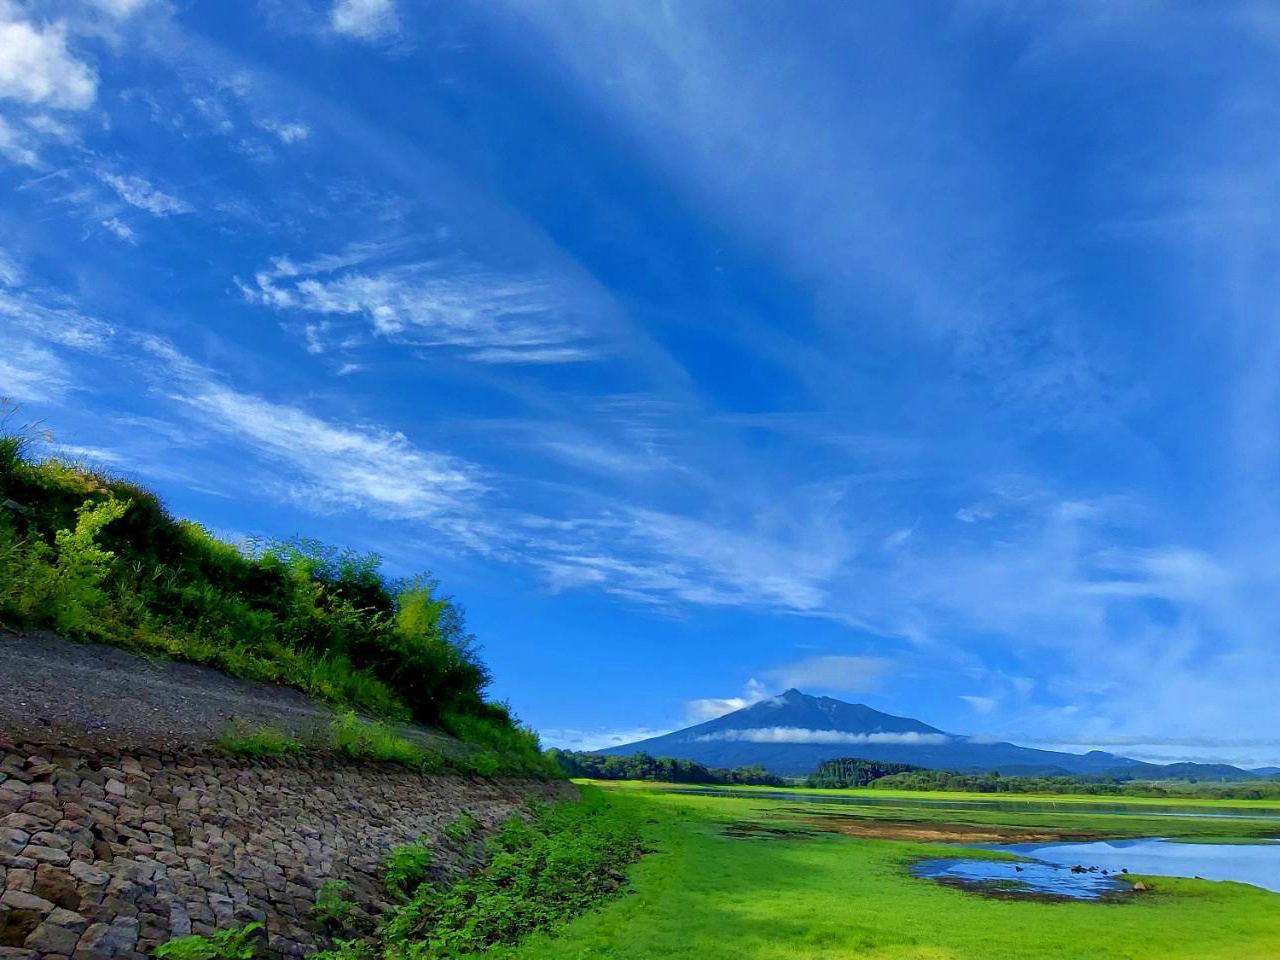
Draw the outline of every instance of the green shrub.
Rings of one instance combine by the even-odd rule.
[[[210,936],[192,935],[174,939],[156,948],[156,956],[162,960],[250,960],[256,955],[261,939],[259,932],[264,928],[261,922],[253,922],[241,928],[220,931]]]
[[[332,947],[326,950],[319,951],[311,955],[314,960],[374,960],[376,953],[374,946],[366,940],[356,939],[334,939]]]
[[[462,813],[443,828],[442,832],[445,837],[457,843],[463,842],[474,835],[481,827],[479,820],[467,813]]]
[[[351,924],[356,904],[347,896],[351,888],[349,882],[332,879],[324,882],[318,890],[315,904],[312,909],[312,917],[323,932],[332,935],[347,931]]]
[[[395,847],[384,860],[384,883],[388,891],[396,898],[404,899],[414,892],[426,879],[433,860],[433,851],[429,841],[420,837],[416,842]]]
[[[395,733],[384,724],[360,719],[354,712],[348,711],[333,722],[332,729],[332,747],[339,753],[354,759],[393,763],[424,772],[438,770],[445,766],[445,760],[440,754],[430,751]]]
[[[287,731],[272,727],[265,727],[252,732],[240,733],[232,732],[220,738],[218,742],[219,748],[232,754],[255,757],[297,754],[305,751],[305,744]]]
[[[490,845],[492,857],[484,870],[444,890],[423,884],[408,902],[395,910],[382,929],[386,956],[432,960],[468,956],[502,943],[515,943],[529,933],[572,916],[618,890],[625,878],[620,870],[642,853],[635,817],[628,808],[610,805],[599,790],[586,790],[582,802],[538,808],[530,820],[515,816],[507,820]]]

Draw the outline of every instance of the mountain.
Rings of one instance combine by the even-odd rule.
[[[784,693],[723,716],[666,735],[598,751],[605,754],[627,755],[639,752],[694,761],[716,767],[761,765],[782,776],[803,776],[813,771],[822,760],[843,756],[913,764],[921,767],[969,772],[998,771],[1006,775],[1054,775],[1121,776],[1146,779],[1252,779],[1256,774],[1229,765],[1175,764],[1168,768],[1101,751],[1076,754],[1022,747],[1012,743],[954,735],[914,719],[884,713],[862,704],[852,704],[827,697],[814,697],[791,688]]]
[[[1267,766],[1265,767],[1252,768],[1250,772],[1260,777],[1271,777],[1280,776],[1280,766]]]

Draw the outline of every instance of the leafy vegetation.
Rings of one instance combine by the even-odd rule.
[[[233,731],[218,739],[218,747],[226,752],[241,756],[259,757],[278,756],[303,753],[307,746],[287,731],[272,727],[266,727],[251,731]]]
[[[0,432],[0,624],[53,629],[69,637],[95,640],[209,665],[235,676],[293,687],[330,702],[388,719],[434,725],[483,747],[476,770],[548,774],[536,735],[516,722],[505,706],[484,699],[490,679],[460,609],[428,575],[393,581],[382,575],[378,556],[343,551],[309,539],[239,547],[218,540],[196,523],[173,518],[154,494],[132,482],[56,459],[35,460],[30,435]],[[0,407],[0,428],[13,410]]]
[[[456,843],[461,843],[474,836],[480,827],[480,823],[473,815],[462,813],[443,828],[442,832],[446,838]]]
[[[806,787],[840,788],[863,787],[879,779],[893,775],[919,770],[920,768],[907,764],[885,762],[846,757],[822,761],[817,770],[806,779]]]
[[[262,922],[252,922],[243,927],[223,930],[209,936],[195,934],[174,939],[156,948],[156,956],[162,960],[249,960],[256,955],[261,940]]]
[[[645,828],[645,843],[659,850],[629,869],[631,896],[612,900],[560,927],[531,936],[516,947],[494,947],[488,960],[650,960],[655,957],[696,960],[871,958],[878,960],[955,960],[1099,958],[1141,960],[1194,956],[1203,960],[1280,957],[1280,897],[1252,886],[1159,878],[1154,892],[1124,903],[1053,903],[990,899],[911,876],[908,866],[919,857],[937,854],[937,846],[893,839],[861,839],[834,833],[778,835],[776,839],[748,842],[725,833],[726,826],[752,821],[775,827],[798,815],[794,794],[780,791],[774,800],[675,793],[654,785],[610,784],[605,788],[610,798],[632,806]],[[1037,829],[1121,829],[1130,818],[1074,811],[1096,805],[1084,797],[1078,805],[1027,802],[1040,808],[1033,821]],[[894,823],[912,810],[814,804],[815,816],[833,816],[835,825],[883,817]],[[1144,820],[1135,829],[1194,834],[1233,825],[1201,818]],[[965,827],[973,820],[972,811],[917,810],[913,813]],[[983,856],[983,851],[964,851],[965,858]]]
[[[356,760],[392,763],[424,772],[439,770],[446,766],[446,759],[440,754],[427,749],[396,733],[387,724],[360,719],[353,711],[348,711],[332,722],[331,745],[337,753]]]
[[[350,892],[350,884],[345,881],[332,879],[324,882],[317,892],[316,901],[312,909],[312,918],[325,934],[334,935],[346,932],[350,927],[357,904],[346,895]]]
[[[514,944],[530,933],[558,923],[617,891],[625,879],[621,869],[639,857],[641,846],[635,816],[629,804],[609,804],[598,790],[587,788],[582,802],[535,807],[528,819],[513,814],[489,843],[490,860],[484,870],[445,889],[422,882],[409,900],[394,912],[381,931],[382,952],[386,958],[426,960],[467,956],[501,944]]]
[[[396,898],[405,899],[426,881],[429,870],[433,861],[433,850],[429,840],[421,837],[412,843],[395,847],[384,860],[384,883],[388,891]]]
[[[550,749],[546,755],[571,777],[605,780],[646,780],[676,783],[764,785],[781,786],[785,781],[760,766],[755,766],[731,769],[709,768],[693,761],[670,758],[655,758],[643,752],[628,756],[618,756]]]

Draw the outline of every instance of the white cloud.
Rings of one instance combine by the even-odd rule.
[[[395,33],[398,28],[398,18],[394,0],[337,0],[330,13],[330,26],[335,32],[363,40],[375,40]]]
[[[0,154],[14,163],[22,166],[37,167],[39,163],[39,156],[32,145],[29,137],[9,124],[4,117],[0,115]]]
[[[811,657],[768,671],[767,675],[775,679],[779,685],[788,688],[812,688],[850,692],[863,692],[876,689],[893,667],[893,661],[885,658],[872,656],[847,656],[833,655]]]
[[[693,738],[693,742],[743,742],[781,744],[855,744],[878,745],[937,745],[949,742],[951,738],[944,734],[932,734],[912,732],[900,733],[854,733],[831,729],[811,729],[795,727],[770,727],[718,731]]]
[[[283,121],[275,119],[265,119],[257,122],[260,128],[275,135],[278,139],[287,144],[295,144],[307,139],[311,133],[310,128],[305,124],[295,121]]]
[[[15,332],[63,346],[84,350],[94,350],[103,347],[112,337],[114,332],[110,325],[96,318],[85,315],[57,297],[39,291],[10,289],[0,291],[0,325],[10,323]]]
[[[545,746],[567,750],[584,751],[598,750],[666,735],[671,730],[637,727],[637,728],[618,730],[594,730],[588,731],[572,729],[545,728],[539,731],[542,742]]]
[[[75,352],[103,352],[114,336],[113,329],[101,320],[83,314],[65,299],[38,287],[23,283],[22,269],[0,250],[0,345],[0,393],[21,401],[51,403],[62,401],[77,385],[67,360],[69,354]]]
[[[975,695],[960,695],[960,699],[968,703],[971,708],[980,713],[990,713],[997,705],[998,701],[990,697]]]
[[[137,238],[135,233],[130,226],[116,217],[111,217],[102,222],[103,227],[110,231],[122,240],[132,244],[137,244]]]
[[[25,117],[24,121],[27,126],[41,135],[55,141],[66,143],[73,143],[77,138],[77,133],[71,126],[52,116],[43,113]]]
[[[344,317],[361,318],[375,336],[398,343],[427,347],[449,346],[465,350],[470,359],[484,363],[566,363],[591,358],[581,326],[570,318],[579,307],[574,294],[548,278],[505,274],[452,258],[401,263],[385,263],[393,248],[371,245],[301,263],[282,257],[255,275],[253,285],[236,280],[247,300],[280,310],[317,314],[336,320]]]
[[[166,362],[171,398],[185,407],[207,429],[224,433],[294,472],[284,480],[298,501],[358,508],[383,517],[420,519],[449,526],[462,521],[486,490],[473,466],[457,457],[419,449],[403,435],[374,427],[361,427],[327,421],[300,409],[234,390],[160,340],[145,340],[145,349]]]
[[[94,5],[116,17],[123,19],[132,15],[152,2],[152,0],[92,0]]]
[[[765,607],[793,612],[822,614],[826,610],[828,586],[852,551],[847,537],[829,515],[791,515],[787,527],[779,529],[765,517],[750,518],[744,525],[739,517],[722,524],[709,519],[634,508],[600,531],[601,539],[590,549],[560,557],[560,576],[572,577],[574,572],[617,593],[651,599],[664,596],[700,604]]]
[[[100,447],[58,443],[54,445],[52,453],[61,459],[96,465],[129,466],[128,458],[121,452]]]
[[[76,58],[66,47],[66,26],[62,22],[40,25],[22,18],[22,9],[8,0],[0,0],[0,99],[11,99],[23,104],[74,110],[88,109],[96,100],[97,76],[91,67]]]
[[[686,717],[690,723],[701,723],[744,708],[767,698],[769,693],[761,682],[753,677],[747,684],[742,696],[727,698],[704,698],[687,701],[685,705]]]
[[[0,284],[8,286],[16,286],[21,282],[23,275],[22,269],[12,257],[2,249],[0,249]]]
[[[65,363],[49,349],[32,343],[15,342],[11,338],[0,352],[0,397],[5,397],[21,403],[30,402],[52,403],[62,399],[72,386],[70,373]]]
[[[121,199],[133,206],[146,211],[158,217],[164,217],[175,214],[185,214],[193,212],[194,208],[189,204],[156,188],[143,177],[132,175],[121,175],[100,169],[97,174],[101,181],[114,189]]]

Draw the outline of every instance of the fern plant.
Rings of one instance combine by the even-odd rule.
[[[261,939],[258,935],[263,928],[262,922],[252,922],[241,928],[223,930],[209,936],[191,935],[169,941],[156,949],[156,956],[162,960],[251,960],[256,956]]]

